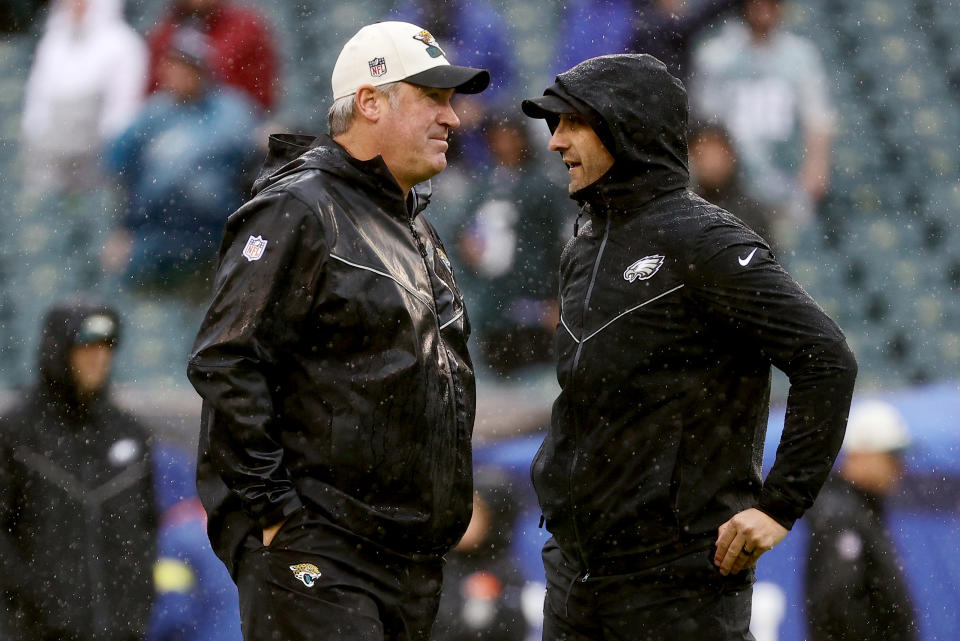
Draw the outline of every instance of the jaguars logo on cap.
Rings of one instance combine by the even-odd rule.
[[[423,30],[416,34],[413,38],[422,42],[427,46],[427,52],[433,59],[445,54],[432,34],[428,30]]]

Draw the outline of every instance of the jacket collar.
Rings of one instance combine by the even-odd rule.
[[[366,160],[359,160],[350,155],[348,151],[327,134],[316,136],[285,134],[275,134],[270,137],[268,155],[253,188],[256,193],[290,174],[305,170],[318,169],[360,186],[367,195],[385,210],[404,219],[416,217],[428,205],[432,191],[431,183],[426,181],[412,189],[405,200],[402,189],[396,181],[381,156]]]

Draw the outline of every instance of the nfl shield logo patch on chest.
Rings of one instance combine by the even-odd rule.
[[[260,236],[250,236],[243,250],[242,254],[249,261],[254,261],[258,260],[262,257],[268,242]]]

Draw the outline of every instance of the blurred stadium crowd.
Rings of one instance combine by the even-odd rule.
[[[436,182],[432,215],[471,294],[478,333],[502,338],[505,323],[523,325],[525,345],[536,349],[552,322],[550,272],[576,210],[555,182],[560,163],[545,153],[544,133],[517,118],[516,101],[545,87],[553,74],[590,55],[643,47],[669,59],[686,80],[699,121],[724,128],[707,133],[703,151],[692,159],[704,182],[700,189],[772,235],[784,263],[847,332],[861,365],[860,386],[888,388],[952,376],[960,362],[960,253],[955,218],[960,202],[956,110],[960,96],[960,63],[953,54],[960,11],[950,2],[871,0],[851,3],[820,0],[784,4],[782,30],[799,36],[776,50],[750,52],[748,37],[736,31],[742,1],[571,0],[564,3],[488,0],[251,3],[214,22],[176,17],[169,0],[132,0],[90,0],[84,21],[96,46],[79,44],[69,25],[35,0],[9,2],[0,61],[0,177],[8,240],[0,258],[0,352],[3,356],[2,384],[7,390],[29,382],[40,312],[49,301],[79,292],[112,300],[131,326],[115,381],[150,390],[183,387],[183,363],[210,284],[193,271],[215,252],[221,218],[243,198],[269,131],[323,132],[329,98],[328,73],[343,41],[366,21],[393,16],[430,24],[458,62],[491,68],[496,83],[481,101],[463,101],[459,156]],[[196,69],[211,85],[229,85],[194,114],[181,108],[191,100],[139,96],[144,89],[175,92],[177,68]],[[713,151],[727,135],[740,179],[732,198],[724,190],[723,152]],[[531,188],[554,193],[556,212],[524,212],[521,194]],[[808,134],[819,127],[826,135],[828,172],[802,165],[816,150]],[[510,367],[491,339],[482,351],[497,372]],[[659,6],[674,5],[680,13],[656,23]],[[201,38],[175,37],[185,24]],[[727,60],[709,51],[738,51]]]
[[[377,19],[404,19],[430,28],[455,62],[490,69],[494,85],[480,98],[462,97],[450,168],[434,180],[429,216],[441,234],[468,299],[481,385],[480,440],[541,429],[551,396],[549,341],[557,318],[554,293],[559,252],[572,231],[578,208],[567,198],[562,164],[546,150],[546,133],[519,116],[519,98],[539,94],[555,74],[592,55],[633,50],[654,52],[686,81],[695,117],[689,142],[696,189],[766,234],[786,267],[844,329],[860,363],[860,390],[882,390],[955,377],[960,367],[960,122],[960,3],[931,0],[810,0],[779,3],[736,0],[354,0],[347,2],[242,0],[5,0],[0,22],[0,201],[7,238],[0,256],[0,386],[10,398],[34,380],[41,316],[57,300],[79,297],[107,301],[123,316],[125,329],[113,378],[127,404],[152,417],[159,432],[192,442],[198,404],[183,371],[206,301],[223,219],[242,202],[259,166],[269,132],[325,132],[330,70],[342,44],[361,26]],[[554,207],[531,207],[543,193]],[[190,580],[165,574],[170,585]]]

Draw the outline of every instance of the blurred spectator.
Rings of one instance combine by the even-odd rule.
[[[690,75],[690,43],[698,34],[722,13],[736,5],[742,4],[743,0],[701,0],[694,2],[687,0],[634,0],[638,10],[634,23],[636,31],[633,41],[633,50],[638,53],[649,53],[664,62],[671,73],[686,83]]]
[[[727,131],[721,125],[709,124],[691,125],[689,136],[690,164],[694,191],[708,201],[728,211],[735,212],[738,217],[769,243],[773,243],[769,222],[769,212],[757,202],[746,194],[742,186],[742,180],[735,149]]]
[[[152,96],[135,122],[108,148],[107,160],[126,188],[128,201],[120,229],[113,233],[104,251],[104,266],[111,271],[123,271],[141,286],[205,297],[210,287],[199,275],[214,261],[227,216],[241,204],[244,174],[255,148],[251,135],[256,125],[255,109],[239,92],[214,84],[206,66],[209,55],[206,37],[197,30],[180,28],[158,69],[160,91]]]
[[[160,516],[157,550],[158,561],[154,572],[156,599],[146,641],[238,641],[242,640],[237,590],[225,567],[212,551],[206,532],[206,516],[196,492],[196,466],[194,460],[176,445],[159,444],[153,448],[157,482],[157,500]]]
[[[215,81],[237,89],[262,108],[269,111],[276,106],[277,90],[275,85],[278,72],[273,40],[265,18],[252,8],[238,5],[231,0],[172,0],[170,10],[148,34],[150,54],[150,92],[163,90],[162,68],[179,30],[186,27],[202,31],[209,39],[210,47],[205,59],[206,66],[211,70]]]
[[[0,421],[0,583],[5,602],[0,614],[16,633],[3,638],[22,641],[131,641],[143,638],[151,605],[156,525],[149,432],[138,420],[119,409],[109,398],[109,377],[119,330],[117,315],[106,307],[81,302],[57,305],[46,314],[39,353],[38,382],[24,400]]]
[[[903,472],[902,454],[910,444],[910,436],[902,416],[889,404],[879,401],[869,401],[854,405],[851,412],[838,466],[806,518],[811,530],[806,577],[806,607],[811,641],[914,641],[917,637],[917,628],[901,562],[890,539],[886,524],[884,500],[896,490]]]
[[[457,241],[458,255],[465,268],[461,281],[471,304],[471,317],[483,361],[501,375],[507,375],[519,367],[550,363],[552,337],[558,318],[556,298],[563,217],[570,206],[567,199],[555,203],[556,188],[543,173],[543,164],[532,154],[529,133],[518,112],[501,112],[489,118],[485,127],[486,143],[495,164],[476,189],[483,199],[469,217]]]
[[[26,87],[22,119],[24,186],[28,196],[67,193],[81,194],[103,183],[98,156],[104,142],[115,136],[130,124],[141,106],[146,83],[147,51],[142,39],[123,19],[123,0],[55,0],[37,49]]]
[[[684,0],[572,0],[562,14],[556,70],[563,71],[591,57],[608,54],[633,52],[651,54],[665,63],[672,74],[685,81],[689,76],[689,47],[692,39],[719,14],[744,0],[703,0],[699,2]]]
[[[522,606],[524,579],[516,561],[511,556],[511,546],[518,510],[510,489],[508,477],[497,468],[483,467],[475,471],[475,488],[473,514],[467,530],[456,548],[446,556],[440,606],[431,637],[434,641],[522,641],[526,636],[527,625]]]
[[[783,5],[782,0],[747,0],[744,5],[745,23],[730,23],[713,39],[706,42],[696,51],[691,96],[696,113],[701,119],[720,122],[730,131],[746,170],[747,186],[752,196],[774,211],[778,225],[795,226],[809,221],[816,205],[828,188],[833,120],[824,68],[816,44],[781,29]]]
[[[589,58],[609,54],[631,52],[635,34],[636,0],[568,0],[555,41],[559,47],[554,57],[555,73],[564,71]]]
[[[389,18],[419,24],[433,25],[434,36],[445,45],[446,55],[461,65],[486,69],[490,72],[491,82],[488,89],[478,95],[458,95],[455,104],[461,124],[450,137],[451,148],[447,155],[451,165],[458,165],[456,158],[463,158],[473,170],[488,166],[491,161],[481,128],[492,106],[506,102],[514,97],[518,65],[514,59],[516,49],[511,35],[512,27],[491,0],[397,0]]]

